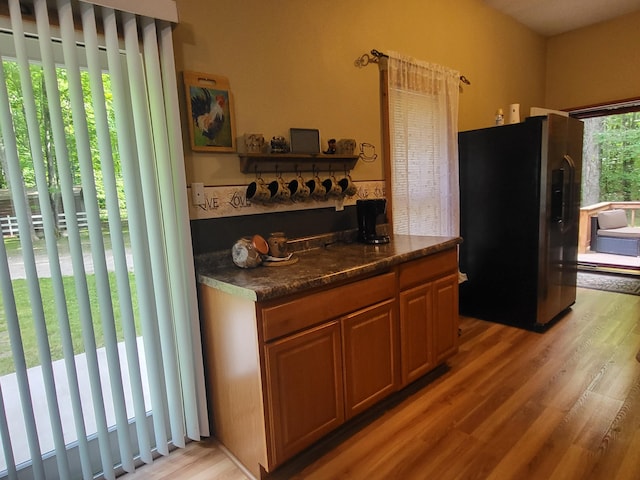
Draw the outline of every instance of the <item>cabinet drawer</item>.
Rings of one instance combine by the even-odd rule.
[[[453,248],[448,250],[424,257],[401,265],[399,271],[399,286],[400,290],[422,283],[449,273],[457,271],[457,249]]]
[[[387,273],[378,276],[358,281],[337,287],[303,296],[287,301],[279,301],[272,306],[266,305],[260,309],[264,341],[268,341],[313,325],[330,320],[377,303],[395,296],[396,286],[395,273]]]

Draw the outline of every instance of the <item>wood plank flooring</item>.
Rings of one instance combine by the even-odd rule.
[[[571,312],[544,335],[469,318],[461,319],[462,336],[459,353],[443,368],[404,391],[398,396],[300,456],[270,477],[277,479],[404,479],[496,479],[628,480],[640,478],[640,362],[635,358],[640,352],[640,297],[579,288],[577,301]],[[122,479],[138,479],[244,479],[244,474],[232,464],[215,443],[206,441],[193,444]]]

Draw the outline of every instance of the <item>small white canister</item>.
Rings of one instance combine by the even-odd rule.
[[[520,104],[512,104],[509,106],[508,119],[508,123],[511,124],[519,123],[520,121]]]

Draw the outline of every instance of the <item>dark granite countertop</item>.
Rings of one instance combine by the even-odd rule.
[[[251,269],[243,269],[235,266],[231,261],[230,252],[220,252],[196,257],[196,266],[199,282],[214,288],[255,301],[272,299],[314,288],[340,282],[361,276],[381,273],[398,264],[442,251],[453,247],[462,242],[461,237],[449,237],[393,235],[389,244],[381,245],[366,245],[343,238],[325,238],[321,243],[305,240],[291,243],[294,256],[299,258],[298,262],[287,266],[269,267],[261,266]]]

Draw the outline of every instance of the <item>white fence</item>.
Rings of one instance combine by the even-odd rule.
[[[3,237],[8,236],[18,236],[19,232],[17,218],[12,216],[0,217],[0,224]],[[78,226],[81,228],[88,228],[87,216],[87,212],[77,212],[77,216]],[[44,229],[42,215],[32,215],[33,226],[36,231],[40,231]],[[60,213],[58,216],[58,225],[60,229],[66,229],[67,223],[65,213]]]

